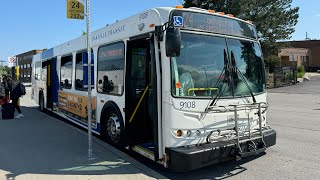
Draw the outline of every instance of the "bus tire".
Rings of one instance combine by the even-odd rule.
[[[124,124],[122,116],[120,112],[120,111],[115,104],[116,103],[107,103],[104,108],[103,112],[101,115],[102,129],[101,133],[102,139],[108,142],[108,143],[117,147],[123,147],[124,145]]]
[[[42,93],[40,93],[39,98],[39,109],[40,111],[44,111],[44,97]]]

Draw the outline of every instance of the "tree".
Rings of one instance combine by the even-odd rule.
[[[299,16],[299,7],[291,7],[292,0],[185,0],[184,7],[198,7],[206,9],[212,9],[216,11],[220,11],[232,14],[242,19],[252,21],[255,25],[258,33],[265,59],[268,65],[268,61],[273,62],[275,57],[278,53],[278,50],[284,46],[284,43],[276,43],[281,40],[286,40],[290,39],[293,32]]]
[[[0,76],[6,75],[7,76],[11,76],[11,68],[10,68],[7,66],[0,66]]]

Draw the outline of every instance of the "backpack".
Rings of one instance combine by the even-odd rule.
[[[26,91],[25,87],[21,82],[20,85],[20,89],[21,95],[26,95]]]

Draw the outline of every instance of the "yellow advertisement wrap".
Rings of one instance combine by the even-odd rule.
[[[67,0],[67,18],[72,19],[84,19],[84,1],[82,0]]]
[[[58,106],[59,110],[69,116],[71,116],[75,119],[82,122],[87,123],[88,119],[87,109],[88,101],[88,97],[62,91],[58,91]],[[95,113],[96,105],[96,99],[92,97],[92,121],[95,126],[96,123]]]

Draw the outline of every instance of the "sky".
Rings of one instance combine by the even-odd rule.
[[[26,1],[22,0],[7,0],[1,2],[0,7],[0,60],[7,61],[8,57],[26,52],[31,50],[38,49],[50,48],[80,36],[82,35],[82,31],[86,30],[86,20],[71,20],[66,18],[66,0],[56,0],[52,1],[44,0],[30,0]],[[99,0],[91,0],[90,6],[91,14],[90,18],[91,22],[91,32],[108,24],[111,24],[118,20],[124,19],[130,16],[154,7],[173,6],[181,4],[182,0],[123,0],[119,1]],[[303,40],[306,36],[306,32],[308,32],[308,37],[312,39],[320,39],[320,1],[316,0],[293,0],[292,7],[300,7],[298,23],[296,26],[296,30],[292,35],[291,40]]]

